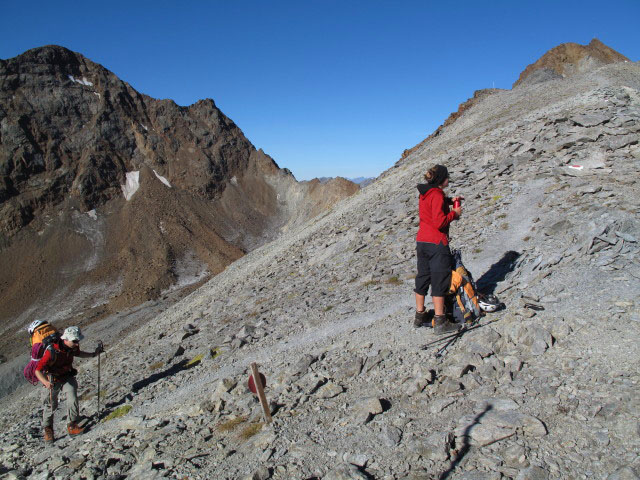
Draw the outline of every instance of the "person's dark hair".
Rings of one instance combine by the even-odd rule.
[[[447,168],[445,166],[437,164],[433,166],[425,173],[424,177],[427,183],[438,186],[442,184],[449,176]]]

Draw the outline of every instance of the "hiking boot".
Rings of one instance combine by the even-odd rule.
[[[434,330],[434,334],[439,335],[448,333],[457,332],[461,327],[460,325],[451,321],[447,319],[446,315],[435,315],[432,322]]]
[[[77,435],[83,433],[84,429],[79,426],[74,422],[70,422],[67,426],[68,433],[71,435]]]
[[[45,427],[44,430],[44,439],[45,443],[53,443],[54,439],[54,432],[52,427]]]
[[[425,309],[421,312],[416,311],[414,320],[413,325],[415,328],[419,328],[423,326],[431,327],[430,317],[432,312]]]

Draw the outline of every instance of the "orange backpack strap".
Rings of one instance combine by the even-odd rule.
[[[450,292],[451,294],[455,294],[463,283],[464,280],[462,276],[455,270],[454,269],[451,273],[451,277]]]

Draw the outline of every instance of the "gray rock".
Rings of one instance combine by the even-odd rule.
[[[474,410],[477,412],[486,411],[484,410],[503,411],[518,410],[520,407],[515,401],[509,398],[488,398],[478,402]]]
[[[267,480],[271,478],[271,474],[269,470],[266,466],[262,466],[255,470],[251,475],[247,477],[247,480]]]
[[[343,464],[328,472],[323,478],[323,480],[367,480],[368,477],[358,469],[355,465],[347,464]]]
[[[638,143],[638,134],[627,134],[629,135],[616,136],[610,139],[607,145],[610,150],[617,150],[625,147],[629,145],[634,145]]]
[[[345,453],[343,456],[343,460],[348,463],[354,465],[358,467],[365,467],[369,460],[367,456],[363,454],[351,454]]]
[[[542,468],[537,466],[531,466],[524,469],[520,470],[515,480],[548,480],[548,472]]]
[[[393,447],[397,446],[400,442],[402,438],[402,430],[396,427],[392,426],[384,425],[380,434],[380,438],[383,444],[388,447]]]
[[[502,454],[506,465],[510,467],[521,469],[529,466],[529,462],[526,455],[526,449],[520,445],[514,444],[504,450]]]
[[[453,379],[448,377],[445,377],[442,382],[438,387],[438,391],[445,395],[448,395],[460,391],[462,387],[459,381]]]
[[[410,441],[409,446],[410,450],[424,458],[438,462],[449,460],[450,451],[453,445],[453,436],[451,432],[435,432],[423,438],[415,438]]]
[[[340,394],[344,391],[343,387],[330,381],[329,381],[318,389],[316,392],[317,397],[327,399],[335,397]]]
[[[351,359],[347,361],[337,369],[335,377],[340,380],[347,380],[359,375],[362,369],[363,365],[363,360],[361,357],[357,357]]]
[[[358,423],[366,423],[371,420],[374,416],[383,412],[384,411],[383,406],[379,398],[375,397],[368,397],[358,401],[352,408],[352,412]]]
[[[607,480],[636,480],[640,479],[640,477],[634,469],[629,466],[624,466],[612,473],[607,477]]]
[[[455,403],[455,399],[450,397],[444,398],[437,398],[432,401],[429,405],[429,409],[430,413],[435,414],[439,413],[445,409],[449,406]]]
[[[591,127],[600,125],[610,120],[610,116],[603,114],[581,114],[577,115],[573,115],[569,118],[576,124],[584,127]]]
[[[512,410],[502,411],[496,411],[488,410],[475,415],[466,415],[459,420],[458,426],[455,430],[455,435],[462,439],[469,438],[472,444],[479,445],[489,445],[503,439],[509,438],[516,434],[516,429],[521,428],[525,434],[537,437],[546,435],[547,431],[545,426],[540,420],[533,416]]]
[[[475,470],[471,470],[463,473],[458,477],[462,480],[500,480],[503,476],[498,472],[488,472]]]
[[[317,357],[309,354],[306,354],[301,357],[291,368],[289,371],[290,375],[295,376],[300,376],[306,374],[311,364],[317,360]]]
[[[615,231],[615,235],[620,238],[621,238],[625,241],[631,243],[636,243],[638,242],[637,238],[632,235],[623,232]]]
[[[26,476],[20,472],[15,470],[12,470],[5,473],[0,478],[0,479],[5,480],[26,480]]]

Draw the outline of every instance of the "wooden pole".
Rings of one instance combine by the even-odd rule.
[[[257,365],[254,361],[251,365],[252,374],[256,388],[257,394],[261,404],[263,410],[264,416],[266,423],[271,423],[272,419],[268,402],[266,396],[264,392],[264,388]]]

